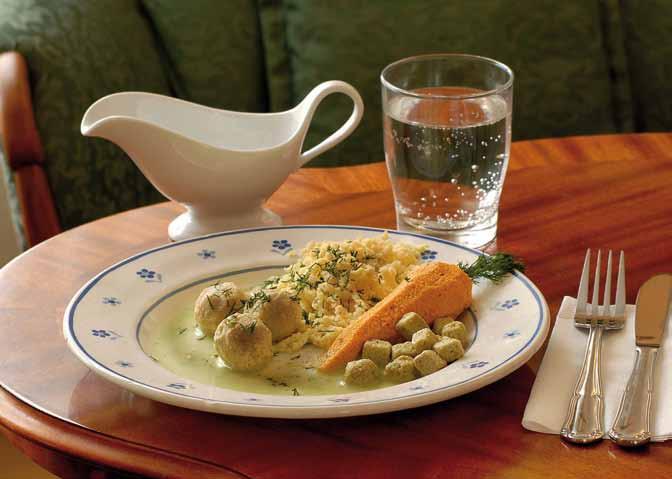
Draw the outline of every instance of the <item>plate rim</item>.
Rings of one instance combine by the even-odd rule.
[[[527,276],[517,271],[513,273],[532,294],[539,308],[540,315],[534,332],[527,342],[494,368],[460,382],[429,391],[423,391],[397,398],[378,399],[360,403],[338,403],[318,405],[276,405],[233,402],[218,399],[208,400],[201,397],[161,389],[141,382],[111,369],[97,361],[79,341],[72,328],[77,306],[90,290],[104,277],[123,266],[145,256],[168,249],[213,238],[274,230],[330,229],[387,233],[402,237],[413,237],[454,247],[481,256],[487,253],[447,240],[417,233],[376,227],[349,225],[309,225],[287,225],[247,228],[213,233],[157,246],[134,254],[107,267],[88,280],[73,296],[65,309],[63,319],[63,334],[70,351],[91,370],[123,388],[157,401],[196,410],[253,417],[286,418],[325,418],[364,415],[388,412],[418,407],[463,395],[493,383],[506,376],[525,364],[538,350],[547,336],[550,325],[550,312],[545,298],[539,289]]]

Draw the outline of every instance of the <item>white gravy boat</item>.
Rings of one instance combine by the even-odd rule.
[[[186,207],[186,211],[170,223],[168,231],[171,239],[180,240],[208,233],[252,226],[281,224],[281,218],[263,206],[267,198],[284,182],[288,175],[315,157],[336,145],[352,133],[359,123],[363,113],[363,102],[358,92],[350,85],[341,81],[328,81],[317,86],[293,109],[277,113],[245,113],[214,109],[166,96],[137,92],[117,93],[101,98],[89,107],[82,120],[81,133],[86,136],[106,138],[121,147],[162,194]],[[354,104],[352,114],[342,126],[322,142],[309,150],[301,153],[303,142],[314,113],[321,100],[331,93],[342,93],[350,97]]]

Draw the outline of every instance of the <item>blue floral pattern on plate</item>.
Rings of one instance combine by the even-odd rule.
[[[204,249],[196,254],[204,260],[212,259],[216,259],[216,253],[214,250]]]
[[[114,297],[103,297],[102,302],[103,304],[113,306],[117,306],[121,304],[121,302],[118,298]]]
[[[147,268],[143,268],[137,271],[136,270],[136,275],[141,279],[148,283],[153,282],[161,282],[162,278],[161,274]]]
[[[183,390],[187,388],[187,385],[182,383],[171,383],[166,386],[167,387],[172,388],[178,390]]]
[[[494,304],[491,308],[491,310],[500,311],[507,311],[521,304],[520,303],[519,300],[515,298],[510,299],[503,301],[499,301]]]
[[[425,261],[429,261],[434,260],[436,259],[438,255],[437,251],[426,249],[428,250],[424,250],[421,254],[421,260]]]
[[[463,365],[463,368],[468,369],[476,369],[481,368],[489,364],[489,361],[478,360],[476,361],[472,361]]]
[[[279,240],[272,240],[272,246],[271,251],[278,254],[285,255],[293,250],[292,245],[288,240],[284,239]]]
[[[117,361],[114,363],[121,367],[126,368],[128,368],[133,367],[133,363],[127,361],[121,360]]]
[[[515,329],[513,330],[508,331],[504,334],[504,338],[507,339],[512,339],[517,337],[520,336],[520,331]]]
[[[122,336],[115,332],[111,330],[99,329],[92,329],[91,334],[96,337],[103,339],[115,340],[122,337]]]

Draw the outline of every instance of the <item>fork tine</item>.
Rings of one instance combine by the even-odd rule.
[[[611,316],[611,306],[610,302],[611,298],[611,286],[612,264],[612,252],[613,251],[609,250],[607,263],[606,278],[605,277],[604,295],[602,313],[603,316]]]
[[[624,251],[621,251],[620,255],[618,276],[617,281],[615,314],[616,316],[620,316],[624,315],[625,309],[625,266]]]
[[[599,315],[599,299],[600,277],[601,255],[601,250],[598,250],[597,260],[596,265],[594,279],[594,285],[592,298],[591,305],[591,316],[595,316]]]
[[[591,251],[590,249],[587,249],[583,268],[578,291],[577,296],[577,314],[585,314],[588,295],[589,281],[589,271]]]

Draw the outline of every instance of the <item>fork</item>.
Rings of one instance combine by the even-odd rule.
[[[587,444],[601,440],[604,435],[604,403],[601,379],[601,347],[603,330],[623,329],[625,318],[625,263],[623,250],[620,255],[615,304],[611,304],[612,251],[609,251],[604,289],[603,304],[599,306],[600,271],[601,251],[598,250],[594,279],[592,301],[588,304],[589,275],[591,252],[589,248],[586,254],[578,292],[576,310],[574,318],[576,327],[589,329],[589,336],[583,363],[560,434],[567,441],[580,444]]]

